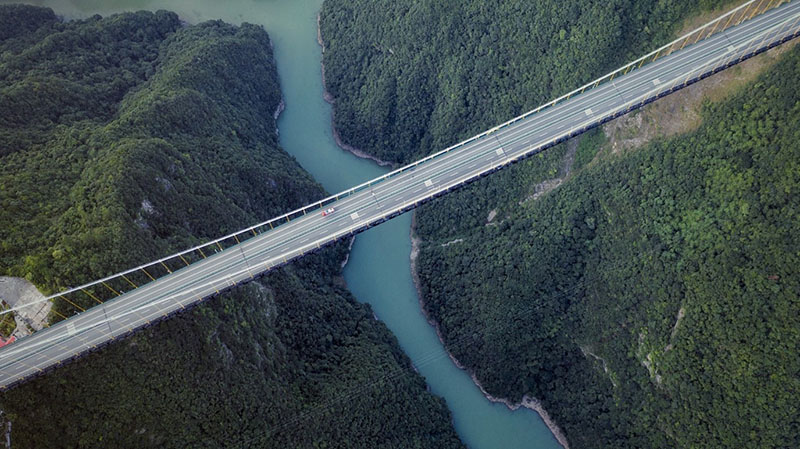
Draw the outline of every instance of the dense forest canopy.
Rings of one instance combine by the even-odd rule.
[[[335,126],[344,141],[386,161],[410,162],[514,117],[602,75],[670,40],[674,30],[689,13],[723,4],[724,0],[552,0],[532,1],[516,0],[493,2],[470,0],[458,2],[457,8],[448,0],[401,1],[385,0],[326,0],[321,11],[321,34],[327,48],[323,56],[327,89],[335,102]]]
[[[245,24],[238,28],[216,21],[186,27],[172,12],[138,12],[63,23],[48,9],[24,6],[0,6],[0,219],[0,274],[25,277],[47,292],[100,277],[276,215],[325,195],[322,190],[278,145],[273,115],[281,99],[269,38],[262,28]],[[0,396],[0,408],[13,423],[13,445],[19,448],[92,447],[395,447],[461,448],[443,402],[430,394],[389,331],[345,289],[339,273],[347,248],[339,245],[157,325]]]
[[[796,400],[800,391],[800,281],[800,238],[795,225],[800,217],[800,135],[795,124],[800,118],[800,94],[795,86],[800,73],[800,52],[796,48],[772,70],[727,102],[706,108],[702,128],[686,136],[660,141],[629,154],[598,161],[581,171],[556,190],[534,201],[483,202],[473,206],[478,212],[497,207],[502,220],[492,226],[475,226],[451,227],[450,209],[486,198],[474,193],[501,188],[490,180],[446,198],[447,207],[424,207],[419,214],[419,233],[427,238],[420,257],[420,275],[429,313],[436,319],[457,358],[473,369],[489,392],[517,399],[528,393],[541,399],[565,430],[572,447],[731,447],[788,448],[800,445],[800,411]],[[459,237],[464,244],[441,246]]]
[[[800,365],[799,238],[795,225],[800,217],[800,147],[798,143],[800,52],[796,49],[756,82],[721,104],[706,106],[701,128],[687,135],[655,143],[637,151],[596,159],[596,148],[605,144],[602,131],[592,132],[572,151],[562,145],[419,209],[416,229],[422,241],[418,270],[427,311],[438,324],[449,350],[473,372],[489,393],[518,401],[526,394],[539,398],[566,434],[572,448],[756,447],[783,448],[800,446]],[[387,160],[403,162],[431,153],[533,107],[603,73],[668,40],[684,17],[728,2],[653,1],[464,2],[455,10],[442,1],[360,2],[327,0],[321,15],[326,81],[335,102],[336,124],[345,142]],[[573,174],[549,194],[535,195],[539,183],[559,175],[564,160],[574,156]]]

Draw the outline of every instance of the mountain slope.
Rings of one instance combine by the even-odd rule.
[[[794,225],[800,217],[798,164],[800,152],[795,124],[800,117],[796,80],[800,77],[800,52],[796,48],[752,85],[725,102],[707,107],[700,129],[687,135],[659,141],[631,153],[600,160],[573,176],[558,189],[532,202],[497,205],[505,217],[499,225],[454,231],[446,226],[447,212],[430,206],[420,210],[420,234],[426,236],[419,263],[426,307],[439,324],[455,356],[473,369],[489,392],[517,400],[527,393],[541,399],[565,430],[572,447],[794,447],[800,443],[796,398],[800,389],[800,364],[795,356],[800,348],[799,253],[800,238]],[[473,200],[466,191],[448,198],[452,205]],[[439,243],[462,237],[464,244],[442,247]]]
[[[25,277],[47,292],[93,279],[279,214],[324,195],[322,189],[278,146],[273,115],[281,99],[269,38],[262,28],[250,25],[235,27],[216,21],[184,27],[175,14],[165,12],[125,14],[63,23],[48,9],[0,5],[0,23],[11,24],[0,37],[0,204],[0,273]],[[429,393],[388,330],[345,289],[339,273],[347,249],[340,245],[287,267],[37,379],[2,394],[0,406],[12,423],[14,448],[61,447],[461,447],[443,402]],[[57,304],[61,311],[72,313],[67,305]]]
[[[440,0],[410,1],[326,0],[320,13],[320,31],[325,44],[324,62],[327,89],[335,103],[335,126],[344,142],[388,162],[411,162],[515,117],[606,73],[668,41],[681,20],[694,12],[721,4],[723,0],[630,0],[510,1],[489,3],[478,0],[462,1],[455,9],[451,2]]]
[[[563,145],[420,208],[416,219],[421,244],[418,268],[426,311],[436,322],[451,353],[473,371],[490,394],[517,402],[525,395],[537,397],[564,430],[572,448],[617,447],[796,447],[800,428],[797,420],[798,334],[797,211],[797,103],[798,53],[795,49],[787,59],[731,99],[706,109],[700,130],[632,152],[592,161],[603,135],[595,131],[577,147],[572,176],[548,194],[546,181],[563,175],[563,163],[572,153]],[[668,39],[683,17],[727,2],[567,2],[538,4],[467,2],[455,10],[438,1],[379,4],[327,0],[321,14],[327,84],[335,101],[336,123],[345,142],[386,160],[405,162],[447,146],[527,110],[617,66]]]

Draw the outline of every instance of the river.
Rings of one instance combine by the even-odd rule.
[[[145,9],[152,10],[164,9],[176,11],[184,21],[195,23],[212,18],[237,24],[243,21],[263,25],[272,38],[286,108],[278,120],[281,145],[330,192],[337,192],[385,173],[387,169],[340,149],[333,139],[331,127],[331,106],[324,101],[320,66],[321,50],[317,43],[316,17],[323,0],[179,0],[124,0],[111,2],[107,0],[47,0],[26,2],[53,8],[57,13],[69,18],[85,17],[94,14],[107,15],[116,12]],[[349,288],[359,300],[370,304],[377,315],[396,336],[403,349],[426,380],[431,392],[444,398],[453,415],[455,428],[462,440],[472,449],[547,449],[561,447],[536,412],[522,408],[512,411],[504,405],[488,401],[466,372],[458,368],[448,357],[433,328],[422,314],[410,270],[410,239],[411,215],[405,214],[357,236],[344,275]]]

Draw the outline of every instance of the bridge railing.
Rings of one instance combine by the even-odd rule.
[[[311,213],[316,213],[336,201],[367,189],[388,179],[402,174],[433,159],[441,157],[473,142],[587,91],[611,82],[618,77],[639,69],[686,47],[697,43],[789,1],[785,0],[750,0],[706,24],[643,56],[607,74],[532,110],[479,134],[406,166],[400,167],[384,175],[282,215],[191,248],[101,279],[48,296],[36,302],[53,301],[51,312],[53,321],[66,319],[121,295],[127,291],[141,287],[165,275],[171,274],[200,260],[212,257],[217,253]],[[677,81],[668,86],[659,86],[647,95],[629,102],[627,108],[637,107],[637,102],[645,103],[650,97],[678,88]],[[713,60],[686,76],[687,83],[714,65],[713,69],[731,64],[731,60]],[[0,311],[1,318],[36,303],[27,304]],[[759,45],[755,38],[750,44],[755,48]],[[570,135],[579,130],[579,126],[570,131]]]

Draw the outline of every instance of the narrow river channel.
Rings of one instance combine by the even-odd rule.
[[[167,9],[177,12],[183,20],[192,23],[213,19],[239,24],[244,21],[263,25],[272,37],[286,108],[278,120],[281,145],[330,192],[337,192],[386,172],[385,168],[341,150],[334,141],[331,128],[331,107],[324,101],[321,74],[321,49],[317,43],[317,14],[323,0],[179,0],[175,1],[163,0],[45,0],[26,2],[53,8],[57,13],[69,18],[85,17],[96,13],[104,15],[122,11]],[[410,238],[411,214],[406,214],[357,236],[344,275],[348,286],[359,300],[371,304],[376,314],[396,336],[403,349],[426,380],[432,392],[444,398],[453,415],[455,427],[462,440],[472,449],[560,448],[559,444],[536,412],[522,408],[512,412],[505,405],[488,401],[466,372],[456,367],[447,355],[433,328],[422,314],[410,270]]]

